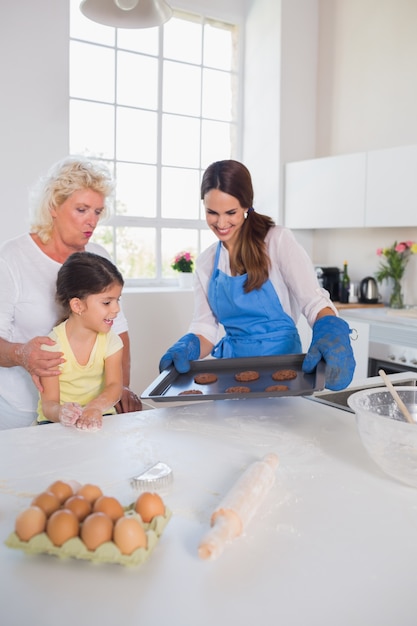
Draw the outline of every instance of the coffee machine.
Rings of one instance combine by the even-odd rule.
[[[331,301],[339,301],[340,295],[340,269],[336,267],[315,266],[316,275],[318,279],[320,285],[329,292]]]

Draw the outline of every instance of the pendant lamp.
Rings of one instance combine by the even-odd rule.
[[[80,6],[80,10],[87,18],[104,25],[113,27],[137,29],[161,26],[172,17],[172,8],[163,0],[83,0]]]

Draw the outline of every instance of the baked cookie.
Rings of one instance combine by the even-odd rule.
[[[194,382],[198,384],[210,384],[216,382],[218,379],[216,375],[212,373],[200,373],[202,374],[197,374],[194,378]]]
[[[189,390],[185,390],[179,393],[178,395],[182,396],[183,395],[198,395],[204,393],[200,390],[195,389],[191,389]]]
[[[245,382],[254,381],[260,378],[259,372],[255,371],[251,371],[249,370],[247,371],[243,371],[239,373],[235,374],[235,379],[239,382]]]
[[[285,391],[289,389],[290,388],[286,385],[270,385],[272,386],[268,386],[265,390],[265,392],[274,392]]]
[[[248,393],[251,391],[249,387],[245,386],[234,386],[227,388],[225,391],[225,393]]]
[[[283,370],[278,370],[273,373],[272,375],[272,379],[278,381],[283,381],[295,379],[297,377],[297,373],[295,370],[289,369],[281,369]]]

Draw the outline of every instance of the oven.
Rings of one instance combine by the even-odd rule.
[[[379,369],[384,369],[388,375],[410,371],[417,372],[417,323],[415,318],[406,318],[406,310],[401,317],[401,310],[396,314],[389,310],[385,310],[385,317],[378,322],[374,320],[370,322],[370,336],[369,349],[368,376],[373,376],[378,375]]]
[[[350,327],[355,328],[355,320],[365,322],[369,325],[368,362],[368,377],[378,376],[378,372],[381,368],[388,374],[400,374],[406,372],[417,373],[417,308],[413,308],[401,310],[392,310],[386,307],[363,307],[345,311]]]
[[[417,347],[411,347],[407,345],[370,341],[369,348],[368,371],[368,376],[377,376],[380,369],[382,369],[388,374],[393,374],[405,372],[417,372]]]

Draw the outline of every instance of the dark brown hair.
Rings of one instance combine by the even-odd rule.
[[[259,214],[252,209],[254,195],[250,171],[241,163],[234,160],[224,160],[212,163],[204,173],[201,185],[201,197],[203,201],[205,196],[211,189],[217,189],[234,197],[238,200],[242,208],[248,209],[248,214],[240,232],[241,236],[233,253],[231,261],[236,272],[241,275],[247,273],[248,277],[245,283],[245,291],[248,292],[254,289],[259,289],[268,278],[269,272],[270,260],[266,250],[265,237],[270,228],[276,224],[269,216]]]
[[[74,298],[83,299],[93,294],[99,294],[115,283],[123,287],[124,281],[123,276],[114,264],[106,258],[96,254],[88,252],[76,252],[69,256],[61,267],[58,272],[56,284],[56,301],[61,306],[64,313],[63,319],[67,318],[71,312],[70,305],[70,300]]]

